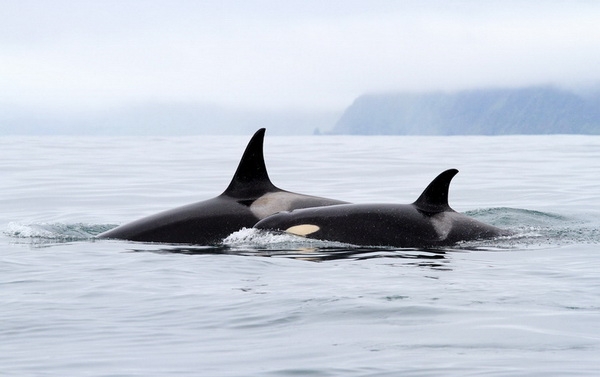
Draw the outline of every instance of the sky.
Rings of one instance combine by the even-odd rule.
[[[198,102],[248,109],[274,110],[341,111],[364,93],[403,91],[450,91],[486,87],[512,87],[544,84],[583,87],[600,84],[600,1],[511,1],[443,1],[409,0],[404,1],[252,0],[229,1],[137,0],[0,0],[0,104],[26,108],[30,107],[75,111],[146,102]]]

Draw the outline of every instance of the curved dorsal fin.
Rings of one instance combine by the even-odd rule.
[[[413,204],[418,209],[425,212],[435,213],[452,210],[448,203],[448,195],[450,183],[454,176],[458,173],[458,169],[449,169],[438,175],[427,187],[420,196]]]
[[[233,197],[240,198],[258,196],[270,191],[279,190],[276,186],[273,185],[269,178],[264,160],[263,147],[265,128],[260,128],[253,136],[249,142],[245,150],[235,173],[229,185],[223,194]]]

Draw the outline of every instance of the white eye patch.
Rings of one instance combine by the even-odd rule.
[[[321,227],[311,224],[303,224],[299,225],[293,226],[285,230],[285,232],[300,236],[304,236],[317,232],[320,228]]]

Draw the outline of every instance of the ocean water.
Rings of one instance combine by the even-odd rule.
[[[171,138],[0,137],[0,375],[15,376],[470,376],[597,376],[600,366],[600,136],[406,137],[313,136],[307,137],[272,137],[267,133],[264,150],[271,180],[282,189],[356,202],[411,203],[433,178],[448,167],[461,170],[450,187],[450,206],[485,222],[517,231],[515,236],[491,241],[466,243],[443,249],[369,249],[242,230],[229,236],[222,247],[187,247],[94,239],[95,235],[119,224],[167,209],[217,196],[227,186],[250,135]]]

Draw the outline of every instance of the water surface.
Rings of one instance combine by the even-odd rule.
[[[0,368],[5,375],[150,376],[157,375],[268,376],[374,376],[483,375],[487,376],[596,375],[600,367],[600,216],[600,136],[429,137],[272,137],[267,134],[264,145],[267,164],[273,182],[283,189],[355,202],[412,203],[435,175],[448,168],[460,169],[450,188],[450,206],[480,220],[517,231],[517,236],[499,240],[467,243],[444,249],[370,249],[259,234],[249,229],[236,232],[222,247],[198,247],[94,240],[92,236],[119,224],[167,209],[216,196],[226,188],[249,137],[132,138],[0,137]]]

